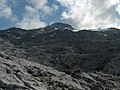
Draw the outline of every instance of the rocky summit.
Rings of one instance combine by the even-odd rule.
[[[44,28],[34,29],[30,30],[26,30],[14,27],[9,29],[0,31],[0,90],[120,90],[120,30],[116,28],[112,28],[93,30],[77,30],[70,25],[62,23],[55,23]]]

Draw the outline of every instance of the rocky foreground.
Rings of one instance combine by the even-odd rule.
[[[82,70],[73,71],[71,75],[68,75],[63,72],[60,72],[50,67],[45,66],[43,65],[28,61],[24,59],[17,58],[13,56],[9,56],[1,52],[0,55],[0,90],[120,90],[120,77],[118,76],[111,75],[100,73],[102,72],[91,72],[87,73]]]

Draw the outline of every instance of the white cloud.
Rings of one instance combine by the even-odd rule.
[[[52,7],[46,6],[45,6],[41,9],[44,13],[48,15],[52,15],[53,12],[57,11],[59,7],[56,5],[52,5]]]
[[[120,2],[119,4],[117,4],[116,10],[120,15]]]
[[[46,5],[48,2],[47,0],[29,0],[29,1],[34,7],[38,9],[42,9],[42,7]]]
[[[40,20],[40,18],[38,10],[35,9],[29,6],[26,6],[25,9],[25,13],[22,20],[18,23],[17,24],[18,27],[20,27],[24,29],[30,29],[44,27],[45,25],[45,23]]]
[[[48,3],[48,1],[46,0],[30,0],[28,1],[32,4],[33,8],[34,8],[43,12],[44,12],[44,14],[50,15],[58,9],[58,6],[56,5],[49,6]]]
[[[56,11],[58,8],[58,6],[56,5],[49,6],[48,3],[48,1],[46,0],[27,0],[27,2],[29,5],[28,7],[28,4],[25,8],[25,14],[24,12],[23,19],[19,22],[17,23],[17,27],[23,28],[26,29],[32,29],[36,28],[45,27],[46,25],[47,24],[43,21],[42,20],[47,16],[52,15],[52,13]]]
[[[12,14],[12,10],[8,5],[6,0],[0,0],[0,17],[3,17],[7,19],[11,19],[14,20],[15,19]]]
[[[17,16],[13,15],[11,7],[9,5],[7,0],[0,0],[0,18],[3,18],[8,19],[13,22],[16,22],[17,20]]]
[[[116,10],[114,6],[115,5],[119,3],[119,0],[56,0],[61,3],[60,4],[66,8],[67,9],[63,11],[61,17],[62,15],[62,20],[64,20],[64,21],[69,23],[73,25],[74,27],[82,29],[95,28],[106,27],[110,27],[114,25],[118,24],[119,20],[116,15]]]

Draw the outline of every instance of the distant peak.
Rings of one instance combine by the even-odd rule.
[[[63,23],[53,23],[53,24],[46,26],[45,29],[50,30],[73,30],[74,29],[71,25]]]
[[[108,28],[106,29],[113,30],[120,30],[120,29],[113,27]]]
[[[23,29],[15,27],[12,27],[5,30],[11,30],[13,31],[16,30],[14,31],[19,30],[26,30],[24,29]]]
[[[60,26],[62,25],[67,26],[71,26],[71,25],[64,23],[54,23],[50,25],[53,26],[57,26],[55,25]]]
[[[12,28],[7,28],[11,30],[12,29],[19,29],[16,27],[10,27]]]

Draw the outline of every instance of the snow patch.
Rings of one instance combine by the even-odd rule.
[[[55,28],[53,29],[58,30],[60,28]]]
[[[109,35],[105,34],[103,35],[106,37]]]
[[[77,29],[71,31],[75,32],[79,32],[79,30]]]

